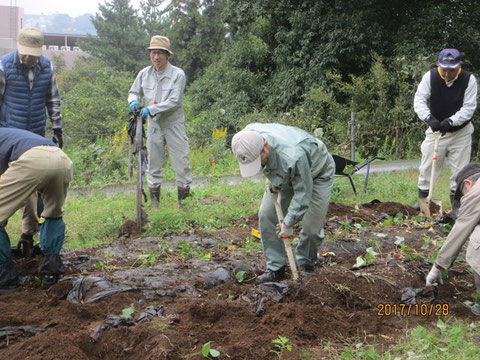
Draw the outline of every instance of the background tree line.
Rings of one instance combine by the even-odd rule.
[[[106,0],[92,20],[98,35],[81,46],[92,55],[93,61],[64,74],[61,84],[64,106],[73,139],[76,133],[87,135],[90,142],[100,134],[112,134],[122,128],[125,120],[127,91],[137,72],[150,61],[145,49],[152,34],[169,36],[174,54],[170,61],[184,70],[187,76],[187,123],[193,147],[199,147],[212,143],[212,129],[223,127],[232,133],[251,121],[272,121],[299,126],[311,132],[320,126],[324,131],[324,140],[332,151],[345,155],[348,147],[348,125],[351,111],[357,111],[358,131],[357,146],[362,157],[380,153],[394,157],[416,156],[419,152],[419,146],[426,126],[415,117],[412,104],[414,93],[423,73],[435,65],[437,55],[442,48],[453,47],[460,49],[465,61],[464,68],[476,74],[480,66],[480,8],[475,0],[356,0],[171,0],[166,7],[160,0],[143,0],[139,11],[133,9],[128,0]],[[477,114],[474,120],[478,127],[480,118]]]

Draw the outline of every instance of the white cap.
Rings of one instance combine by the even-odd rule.
[[[264,139],[258,131],[248,130],[243,130],[235,134],[232,140],[232,145],[231,147],[234,155],[238,160],[242,177],[248,177],[253,176],[260,172],[261,168],[261,153],[264,148]]]

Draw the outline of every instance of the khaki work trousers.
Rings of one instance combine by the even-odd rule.
[[[148,159],[147,180],[149,188],[158,188],[162,182],[162,169],[166,161],[166,146],[168,146],[168,150],[173,169],[175,171],[177,179],[177,186],[187,188],[192,181],[192,178],[189,161],[189,144],[184,123],[179,123],[163,129],[149,125],[147,133],[147,144]]]
[[[448,133],[440,137],[438,152],[438,157],[434,179],[435,182],[440,175],[442,167],[447,156],[448,158],[448,163],[451,170],[450,183],[450,187],[451,191],[455,191],[456,187],[455,179],[459,171],[470,162],[473,126],[470,122],[467,126],[455,132]],[[426,132],[426,137],[421,146],[422,157],[419,170],[418,187],[421,190],[428,191],[430,186],[430,178],[432,166],[434,144],[435,140],[432,130],[429,127]]]
[[[73,179],[72,162],[68,157],[60,148],[53,146],[38,146],[30,149],[23,154],[16,160],[11,162],[8,168],[0,177],[0,223],[4,223],[19,209],[23,208],[32,199],[32,194],[41,193],[44,204],[44,209],[41,215],[45,217],[58,218],[62,217],[63,213],[63,206],[66,196],[69,183]]]

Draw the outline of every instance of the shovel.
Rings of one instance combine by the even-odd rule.
[[[283,237],[282,239],[284,243],[290,268],[292,272],[293,281],[297,281],[299,276],[291,244],[291,239],[287,237]],[[267,190],[275,207],[276,212],[279,223],[281,224],[284,220],[283,212],[281,206],[281,192],[278,192],[276,198],[267,185]]]
[[[429,193],[427,198],[419,198],[420,205],[420,209],[422,213],[425,217],[431,218],[433,214],[440,214],[442,210],[442,205],[440,200],[432,200],[434,186],[434,182],[438,152],[438,147],[441,134],[438,132],[433,133],[435,138],[433,155],[431,172],[430,181]]]

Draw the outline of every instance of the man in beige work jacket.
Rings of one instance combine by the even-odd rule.
[[[165,149],[167,145],[172,165],[177,177],[178,202],[180,202],[189,196],[192,179],[189,161],[189,145],[186,133],[184,113],[184,102],[183,98],[186,80],[183,70],[170,64],[168,60],[173,53],[170,49],[170,43],[167,37],[156,35],[151,38],[148,49],[152,65],[145,68],[140,71],[129,91],[128,101],[131,112],[139,107],[141,98],[145,98],[145,106],[142,110],[143,117],[148,119],[147,142],[148,159],[147,180],[150,193],[152,207],[158,207],[162,177],[162,169],[165,163]]]
[[[466,256],[466,260],[473,270],[476,288],[478,293],[480,293],[480,180],[480,163],[470,163],[460,170],[456,178],[457,188],[454,196],[458,200],[462,199],[458,217],[445,242],[439,252],[436,260],[426,279],[426,286],[442,284],[442,280],[441,269],[446,269],[450,268],[467,240],[470,239],[467,249]]]

